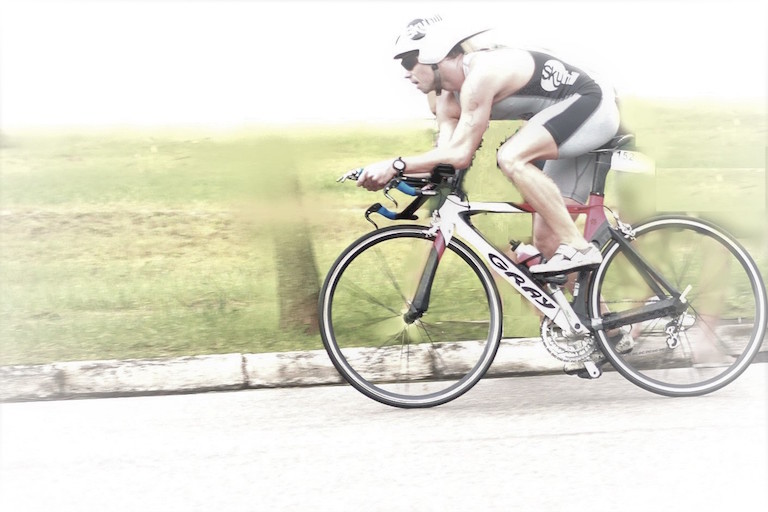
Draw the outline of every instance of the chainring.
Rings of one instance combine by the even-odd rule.
[[[545,317],[541,324],[541,335],[544,345],[550,354],[559,360],[566,362],[582,362],[587,360],[596,349],[597,345],[593,336],[589,335],[576,338],[569,338],[563,335],[561,328],[552,323],[551,319]]]

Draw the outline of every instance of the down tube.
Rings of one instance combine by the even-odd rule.
[[[540,311],[558,325],[570,330],[566,320],[560,315],[561,309],[540,287],[522,272],[505,256],[495,248],[473,229],[462,221],[456,224],[456,233],[468,242],[481,254],[495,272],[501,276]]]

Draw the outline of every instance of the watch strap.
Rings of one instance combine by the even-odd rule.
[[[397,157],[395,160],[392,165],[395,170],[397,170],[400,175],[402,175],[406,169],[406,165],[404,161],[403,161],[401,157]]]

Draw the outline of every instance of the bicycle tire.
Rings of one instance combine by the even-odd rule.
[[[643,389],[663,395],[676,397],[703,395],[724,387],[743,373],[758,353],[766,331],[766,291],[760,272],[747,251],[730,235],[714,224],[700,219],[682,216],[666,216],[649,220],[635,227],[635,237],[631,244],[651,266],[682,292],[689,284],[691,288],[686,297],[688,308],[681,315],[656,318],[628,326],[634,341],[633,349],[624,355],[616,352],[604,330],[597,331],[599,344],[612,366],[626,378]],[[603,249],[603,262],[593,274],[590,286],[589,310],[592,317],[603,319],[613,312],[638,307],[658,300],[636,267],[629,261],[619,243],[612,239]]]
[[[477,255],[464,243],[454,238],[447,245],[439,264],[432,284],[429,308],[423,316],[409,325],[403,317],[424,266],[422,262],[433,245],[434,238],[425,226],[397,225],[376,230],[358,239],[339,256],[329,271],[321,291],[319,305],[320,329],[325,348],[333,364],[346,381],[363,394],[381,403],[401,408],[422,408],[443,404],[465,393],[480,380],[493,362],[502,335],[502,307],[495,283],[490,272]]]

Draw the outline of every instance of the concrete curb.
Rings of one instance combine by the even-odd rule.
[[[13,402],[125,396],[138,396],[285,387],[295,387],[342,384],[343,380],[334,367],[324,350],[276,353],[207,355],[167,359],[80,361],[27,366],[0,366],[0,402]],[[491,377],[554,374],[562,372],[563,364],[548,353],[539,338],[502,339],[498,353],[487,375]],[[768,361],[768,340],[764,339],[758,361]]]
[[[157,360],[110,360],[55,363],[41,365],[0,367],[0,401],[7,402],[167,394],[174,394],[232,390],[341,384],[343,380],[334,367],[324,349],[314,351],[254,354],[232,354],[197,356]],[[512,375],[527,375],[562,371],[562,364],[548,354],[538,338],[503,340],[493,365],[489,371],[489,376]]]

